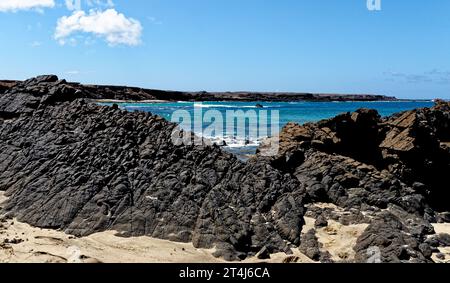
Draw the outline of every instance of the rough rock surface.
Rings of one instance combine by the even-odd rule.
[[[432,254],[431,249],[428,245],[420,243],[418,238],[411,235],[410,229],[403,224],[399,218],[388,212],[384,212],[380,214],[380,219],[374,220],[359,239],[354,249],[357,253],[356,260],[362,262],[370,261],[370,257],[373,261],[397,263],[402,262],[429,262]]]
[[[446,172],[450,172],[450,103],[438,101],[435,107],[428,109],[419,109],[398,114],[382,119],[375,110],[361,109],[354,113],[347,113],[328,120],[302,125],[290,123],[280,133],[280,154],[271,161],[273,165],[283,171],[293,173],[304,184],[308,187],[309,195],[314,200],[322,201],[327,199],[340,206],[354,206],[363,203],[385,209],[387,203],[394,203],[412,211],[427,215],[432,219],[439,212],[450,212],[450,204],[447,200],[450,196],[450,192],[448,188]],[[262,152],[267,148],[263,145],[258,151]],[[359,196],[349,198],[349,194]]]
[[[440,101],[432,109],[420,109],[382,118],[373,110],[361,109],[353,113],[346,113],[331,119],[304,125],[288,124],[280,134],[280,153],[271,159],[259,154],[245,163],[215,146],[200,146],[174,145],[171,140],[176,126],[159,117],[147,113],[122,111],[116,107],[104,107],[92,103],[90,99],[161,99],[154,92],[136,95],[137,90],[131,88],[84,86],[60,80],[55,76],[43,76],[5,86],[0,92],[0,191],[5,191],[9,198],[3,209],[7,215],[39,227],[59,229],[78,236],[114,229],[124,236],[146,235],[176,241],[193,242],[196,247],[205,248],[217,247],[215,255],[232,261],[255,255],[266,257],[275,252],[288,252],[297,246],[314,260],[329,261],[329,255],[318,241],[313,230],[304,231],[304,215],[315,218],[318,227],[323,227],[330,218],[346,225],[364,223],[371,224],[356,242],[354,261],[409,262],[430,262],[436,247],[448,244],[448,236],[435,234],[430,222],[447,222],[450,217],[449,195],[446,173],[450,172],[450,104]],[[268,148],[263,144],[258,151],[262,152]],[[333,204],[324,208],[317,203]],[[201,96],[193,99],[209,100]]]
[[[2,94],[17,84],[17,82],[13,81],[0,81],[0,95]]]
[[[331,256],[328,252],[324,252],[321,250],[322,246],[319,242],[316,236],[316,232],[313,228],[302,235],[301,239],[301,243],[299,247],[299,250],[308,257],[313,260],[319,262],[330,263],[332,262],[331,257]]]
[[[290,244],[298,245],[303,223],[303,203],[304,191],[297,180],[263,162],[244,163],[217,147],[203,146],[176,146],[170,141],[175,125],[148,113],[129,113],[113,107],[103,107],[83,100],[84,92],[69,85],[54,76],[45,76],[29,80],[11,89],[0,97],[0,190],[5,190],[9,199],[4,210],[8,215],[38,227],[60,229],[72,234],[80,236],[111,229],[119,231],[125,236],[148,235],[159,238],[187,242],[192,241],[196,247],[207,248],[217,247],[217,255],[230,260],[241,259],[255,254],[264,247],[270,252],[285,251]]]
[[[447,222],[450,209],[450,191],[447,174],[450,170],[450,103],[438,100],[435,107],[428,109],[418,109],[397,114],[383,119],[375,110],[361,109],[353,113],[344,113],[334,118],[304,125],[290,123],[284,127],[280,135],[278,156],[266,159],[276,168],[295,176],[306,193],[305,202],[308,208],[306,215],[315,218],[319,223],[324,223],[324,219],[333,219],[344,224],[361,223],[371,223],[369,227],[359,240],[355,250],[357,254],[356,261],[366,261],[370,259],[370,251],[375,248],[381,249],[381,262],[430,262],[433,250],[426,242],[427,236],[435,233],[429,222]],[[259,159],[263,159],[264,152],[270,149],[274,139],[267,139],[258,150]],[[347,214],[329,209],[318,208],[314,203],[331,203]]]

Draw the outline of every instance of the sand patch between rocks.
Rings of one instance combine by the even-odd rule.
[[[442,223],[437,224],[432,224],[435,230],[436,234],[450,234],[450,223]]]
[[[100,262],[109,263],[225,263],[226,261],[211,256],[215,250],[197,249],[190,243],[179,243],[147,237],[124,238],[116,236],[114,231],[110,231],[94,234],[87,237],[77,238],[66,234],[61,231],[35,228],[27,224],[12,220],[8,220],[0,224],[0,262],[11,263],[79,263],[83,262],[92,263]],[[323,244],[324,250],[328,250],[336,261],[354,257],[353,246],[359,236],[368,225],[358,225],[344,226],[336,222],[330,221],[329,227],[316,230],[319,242]],[[289,258],[298,263],[310,263],[314,262],[294,247],[292,256],[284,253],[272,254],[270,259],[262,260],[255,258],[247,259],[241,263],[257,263],[261,262],[274,263],[280,263]],[[305,218],[306,223],[302,231],[306,232],[314,228],[315,219]],[[0,192],[0,204],[8,199]]]
[[[438,248],[440,252],[441,253],[445,255],[445,259],[441,259],[437,258],[437,253],[433,254],[432,258],[434,262],[439,263],[450,263],[450,247],[441,247],[439,248]],[[440,223],[438,224],[433,224],[436,234],[450,234],[450,223]]]
[[[328,220],[328,226],[320,229],[316,229],[316,236],[318,240],[323,246],[320,250],[327,251],[331,254],[333,261],[352,261],[355,257],[355,252],[353,248],[356,244],[357,240],[367,228],[370,225],[366,224],[349,225],[347,226],[332,220]],[[303,231],[306,232],[309,230],[314,228],[315,219],[311,218],[305,217],[306,224]]]
[[[15,220],[9,220],[3,223],[3,229],[0,228],[0,250],[0,262],[19,263],[79,263],[83,262],[92,263],[100,262],[109,263],[181,263],[189,262],[200,263],[215,263],[223,261],[212,256],[212,251],[193,248],[192,244],[178,243],[146,237],[125,238],[117,237],[114,231],[103,232],[80,238],[76,238],[59,231],[35,228]]]
[[[226,263],[221,259],[215,258],[212,254],[215,250],[197,249],[190,243],[179,243],[147,237],[124,238],[115,236],[116,232],[111,231],[94,234],[84,238],[76,238],[59,231],[35,228],[27,224],[21,223],[16,220],[8,220],[0,225],[0,263],[105,263]],[[273,254],[269,260],[260,260],[256,258],[247,259],[241,263],[256,263],[260,262],[281,263],[288,257],[294,257],[298,263],[313,262],[295,248],[293,254],[288,256],[284,253]]]

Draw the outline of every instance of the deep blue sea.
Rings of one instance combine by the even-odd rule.
[[[381,116],[386,116],[396,113],[417,108],[430,107],[435,103],[431,101],[398,101],[394,102],[205,102],[201,103],[197,102],[159,103],[119,103],[120,108],[130,111],[142,111],[149,112],[163,117],[170,121],[175,113],[188,113],[194,117],[195,113],[201,113],[202,117],[207,113],[218,115],[220,111],[223,117],[224,129],[223,135],[211,136],[193,128],[188,130],[192,130],[198,134],[211,139],[219,143],[226,142],[225,149],[239,155],[252,154],[254,153],[262,137],[253,137],[248,131],[238,131],[238,127],[250,128],[254,127],[250,121],[243,126],[236,125],[233,133],[226,133],[226,117],[227,111],[235,111],[242,110],[246,115],[251,111],[257,114],[258,118],[262,110],[268,114],[268,125],[274,121],[271,119],[273,111],[277,111],[279,116],[278,125],[280,129],[289,122],[295,122],[301,124],[327,119],[346,112],[352,112],[360,108],[364,108],[377,109]],[[206,128],[212,123],[202,123],[202,129]],[[265,108],[257,108],[257,104],[261,105]],[[212,109],[215,112],[207,112]],[[104,105],[111,105],[111,103],[107,103]]]

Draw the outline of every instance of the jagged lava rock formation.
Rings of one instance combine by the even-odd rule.
[[[291,246],[299,244],[299,238],[303,223],[303,191],[296,179],[273,168],[267,162],[244,162],[214,146],[175,146],[170,139],[175,125],[148,113],[130,113],[114,107],[102,107],[82,99],[85,95],[82,89],[72,87],[54,76],[46,76],[29,80],[19,84],[0,96],[0,190],[5,190],[9,199],[4,210],[8,215],[38,227],[60,229],[74,235],[81,236],[110,229],[119,231],[125,236],[147,235],[175,241],[192,242],[199,248],[217,248],[216,255],[231,260],[241,259],[255,254],[265,247],[269,252],[288,251]]]
[[[450,190],[447,176],[450,171],[450,103],[438,101],[435,107],[404,112],[382,119],[375,110],[361,109],[353,113],[346,113],[331,119],[304,125],[289,123],[280,134],[280,153],[269,161],[275,168],[293,175],[297,178],[307,193],[304,204],[311,203],[311,208],[305,215],[321,216],[330,219],[339,219],[333,211],[322,211],[316,207],[314,203],[331,203],[348,211],[351,215],[342,221],[353,223],[369,223],[370,225],[359,239],[355,249],[358,261],[366,261],[369,255],[368,250],[374,247],[381,248],[382,262],[427,262],[435,245],[431,247],[427,244],[428,235],[435,234],[430,222],[449,222],[450,201]],[[260,153],[266,150],[273,140],[269,139],[259,149]]]
[[[9,197],[3,212],[10,216],[39,227],[58,229],[79,236],[107,230],[116,230],[124,236],[146,235],[175,241],[192,242],[198,248],[217,248],[215,255],[231,260],[281,251],[288,253],[297,246],[314,260],[331,262],[330,255],[318,242],[314,229],[304,232],[305,216],[315,218],[317,228],[327,225],[328,219],[347,224],[368,223],[368,227],[359,238],[354,248],[356,254],[355,261],[367,262],[374,247],[381,251],[380,262],[431,262],[431,254],[447,243],[442,235],[435,235],[430,222],[449,222],[449,206],[445,200],[448,195],[445,172],[449,172],[449,104],[443,102],[432,108],[406,112],[383,119],[373,110],[361,110],[316,123],[304,125],[289,124],[281,131],[281,152],[275,157],[269,158],[258,155],[245,163],[215,146],[176,146],[170,141],[175,125],[148,113],[123,111],[115,107],[102,107],[90,101],[97,98],[93,87],[71,84],[54,76],[43,76],[7,86],[0,99],[0,187]],[[319,203],[331,203],[343,211],[325,208]],[[263,144],[258,151],[262,152],[268,148]]]

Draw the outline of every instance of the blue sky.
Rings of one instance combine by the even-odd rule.
[[[402,98],[450,98],[450,0],[421,1],[417,0],[381,0],[381,11],[368,11],[366,0],[172,0],[82,0],[79,7],[67,6],[64,0],[0,0],[0,79],[23,79],[40,74],[53,73],[69,80],[87,83],[129,85],[164,89],[222,91],[229,90],[323,92],[344,93],[370,93],[392,95]]]

